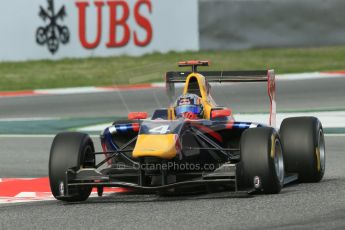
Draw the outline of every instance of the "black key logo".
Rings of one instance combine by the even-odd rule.
[[[36,40],[37,44],[42,45],[47,45],[48,49],[52,54],[56,53],[59,47],[60,43],[65,44],[69,43],[70,37],[70,33],[68,27],[62,24],[63,20],[66,16],[66,11],[65,6],[62,6],[59,11],[55,14],[54,4],[54,0],[47,0],[48,4],[47,10],[40,6],[39,17],[43,19],[44,22],[48,21],[47,25],[39,27],[36,32]]]

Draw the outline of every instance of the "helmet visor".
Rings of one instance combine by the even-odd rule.
[[[177,106],[175,110],[176,116],[180,116],[182,114],[186,112],[191,112],[198,115],[201,113],[201,108],[200,106],[192,105],[179,105],[181,106]]]

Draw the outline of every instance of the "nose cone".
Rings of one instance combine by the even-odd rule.
[[[177,153],[176,145],[177,139],[175,134],[159,134],[155,135],[147,134],[141,134],[143,135],[139,135],[132,155],[134,158],[143,157],[156,157],[164,159],[171,159],[175,157]]]

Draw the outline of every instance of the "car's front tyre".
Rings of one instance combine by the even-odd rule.
[[[266,194],[274,194],[280,192],[284,182],[284,178],[285,174],[282,147],[278,133],[273,128],[265,127],[256,128],[248,129],[242,133],[240,144],[241,158],[239,165],[238,185],[240,189],[249,189],[254,188]]]
[[[86,134],[74,132],[59,133],[54,139],[51,148],[49,162],[49,178],[51,190],[53,195],[56,199],[71,202],[83,201],[87,199],[91,193],[92,187],[78,187],[69,189],[68,192],[69,196],[65,196],[67,187],[65,183],[66,173],[67,170],[72,168],[75,170],[88,167],[94,167],[95,165],[94,145],[90,137]]]

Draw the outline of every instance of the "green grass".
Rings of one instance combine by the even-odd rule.
[[[164,73],[169,70],[177,70],[177,62],[181,60],[198,59],[205,59],[211,61],[211,65],[210,70],[242,70],[274,68],[277,73],[287,73],[332,70],[341,70],[345,69],[345,46],[336,46],[334,47],[310,48],[290,48],[268,49],[258,49],[242,51],[225,51],[183,52],[179,53],[173,52],[165,54],[156,53],[139,57],[130,57],[126,56],[103,58],[71,59],[66,59],[58,61],[50,61],[4,62],[0,63],[0,90],[3,91],[66,87],[89,86],[102,86],[124,84],[134,84],[159,81],[162,81]]]

